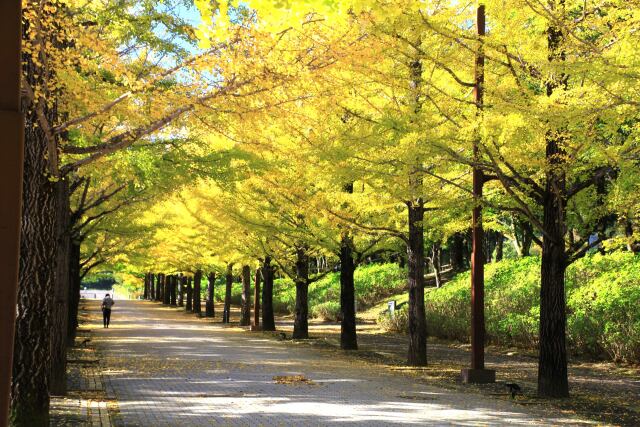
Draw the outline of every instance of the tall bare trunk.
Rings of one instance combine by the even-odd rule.
[[[251,314],[250,299],[251,278],[250,277],[250,267],[246,265],[242,267],[241,278],[242,282],[241,315],[240,326],[249,326]]]
[[[170,287],[171,283],[171,277],[170,275],[166,275],[164,276],[163,285],[163,304],[166,305],[170,305],[171,299],[171,291]]]
[[[436,288],[440,288],[442,283],[441,276],[441,248],[440,243],[436,243],[432,245],[431,261],[434,272]]]
[[[253,321],[252,326],[254,330],[260,330],[260,298],[261,276],[261,269],[257,268],[255,273],[254,286],[254,302]]]
[[[415,201],[408,203],[409,228],[408,245],[407,249],[408,257],[409,319],[408,318],[409,343],[407,363],[413,366],[423,366],[427,364],[427,337],[424,292],[424,232],[423,228],[424,206],[424,201],[420,198]]]
[[[66,392],[67,338],[70,285],[69,267],[71,238],[70,233],[70,208],[69,189],[67,180],[61,180],[56,183],[57,211],[56,223],[58,248],[56,252],[56,278],[52,319],[51,344],[51,378],[50,393],[63,396]]]
[[[295,311],[293,339],[308,339],[308,297],[309,275],[309,258],[305,247],[296,248],[296,274],[295,278],[296,294]]]
[[[170,305],[173,306],[177,306],[177,295],[178,281],[178,277],[177,275],[173,275],[171,276],[170,287]]]
[[[538,383],[538,395],[548,397],[565,397],[569,395],[567,367],[566,336],[566,323],[565,274],[567,264],[567,256],[565,246],[566,219],[564,201],[566,190],[565,178],[560,163],[563,153],[556,138],[550,137],[547,141],[547,157],[552,165],[547,172],[543,214],[543,224],[545,231],[543,241],[541,267],[540,322]]]
[[[70,284],[70,302],[68,310],[67,339],[67,345],[71,346],[74,342],[78,325],[78,316],[80,297],[81,280],[80,273],[81,244],[73,237],[70,242],[69,272]]]
[[[223,323],[230,323],[231,296],[232,285],[233,281],[233,264],[227,264],[227,267],[225,279],[226,283],[225,290],[224,306],[223,311]]]
[[[266,255],[263,261],[262,272],[264,284],[262,291],[262,326],[264,331],[276,331],[273,307],[273,289],[274,273],[273,268],[271,265],[271,258]]]
[[[355,285],[354,280],[355,264],[353,258],[353,243],[348,234],[343,234],[340,255],[340,298],[341,320],[341,336],[340,338],[341,348],[345,350],[357,350],[356,320],[355,303]]]
[[[185,311],[190,312],[194,311],[193,310],[193,298],[192,281],[191,277],[187,277],[186,294],[186,300]]]
[[[154,274],[149,272],[148,277],[148,290],[146,299],[148,300],[152,300],[153,299],[154,291]]]
[[[216,275],[213,271],[208,274],[208,281],[207,294],[205,308],[205,317],[214,317],[215,315],[214,296]]]
[[[194,285],[193,308],[193,312],[198,316],[202,315],[201,308],[201,288],[202,274],[203,276],[202,270],[197,270],[194,276]]]
[[[56,198],[55,183],[49,179],[47,140],[42,128],[36,125],[37,117],[32,107],[26,116],[24,155],[23,199],[16,327],[14,345],[13,369],[11,393],[11,421],[13,425],[35,427],[48,425],[50,371],[51,367],[50,336],[52,321],[52,304],[55,286],[55,265],[57,245],[56,224]],[[29,81],[38,72],[30,61],[26,66]]]
[[[183,307],[184,305],[184,295],[186,287],[186,277],[181,274],[183,273],[181,273],[178,278],[178,284],[177,282],[178,290],[178,299],[177,303],[178,307]]]

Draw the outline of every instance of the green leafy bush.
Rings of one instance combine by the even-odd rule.
[[[591,255],[579,260],[569,267],[566,276],[567,306],[567,331],[568,343],[572,351],[599,356],[606,356],[617,361],[640,362],[640,257],[628,252],[618,252],[604,256],[599,254]],[[485,266],[485,311],[487,339],[494,343],[532,347],[537,346],[539,322],[540,260],[537,256],[507,261]],[[470,318],[470,278],[468,272],[460,274],[442,288],[429,291],[426,297],[427,327],[430,335],[468,342]]]
[[[336,321],[340,320],[340,303],[335,301],[328,301],[323,303],[318,304],[311,307],[310,312],[311,317],[318,318],[327,321]]]
[[[377,323],[383,328],[388,331],[392,332],[396,332],[407,333],[408,329],[408,307],[406,304],[400,308],[395,311],[392,317],[387,310],[378,317]]]

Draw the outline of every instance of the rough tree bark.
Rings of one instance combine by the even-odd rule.
[[[69,266],[71,239],[70,231],[70,199],[68,181],[62,178],[56,184],[57,212],[56,223],[57,242],[58,248],[56,252],[56,277],[52,318],[51,345],[51,364],[50,393],[56,395],[66,395],[67,338],[70,285]]]
[[[193,311],[197,316],[201,316],[201,283],[203,274],[201,270],[197,270],[194,276],[194,283],[193,306]]]
[[[305,247],[300,247],[296,249],[296,272],[295,279],[296,293],[295,312],[293,336],[294,339],[308,339],[308,297],[309,275],[309,258]]]
[[[547,141],[546,155],[552,166],[546,173],[545,193],[543,211],[543,226],[546,232],[543,238],[541,268],[539,360],[538,375],[538,395],[548,397],[567,397],[569,393],[567,366],[566,337],[565,335],[566,323],[565,273],[568,262],[565,245],[566,221],[564,198],[566,191],[566,183],[564,175],[559,166],[563,153],[556,138],[550,137]]]
[[[81,280],[80,271],[81,243],[78,240],[72,237],[70,244],[69,271],[70,283],[70,302],[68,312],[67,337],[67,345],[72,346],[75,340],[77,328],[78,328],[78,316],[80,297]]]
[[[427,364],[427,336],[424,297],[424,265],[425,261],[424,252],[423,220],[424,214],[424,203],[421,197],[415,201],[407,203],[409,220],[409,232],[407,249],[408,259],[409,317],[408,321],[409,345],[407,363],[412,366],[423,366]]]
[[[266,331],[276,331],[273,307],[273,288],[274,272],[271,263],[271,258],[266,255],[263,261],[262,272],[263,280],[264,282],[262,292],[262,328]]]
[[[250,277],[250,267],[245,264],[242,268],[241,278],[242,280],[242,288],[241,311],[241,315],[240,326],[249,326],[251,314],[250,299],[251,278]]]
[[[341,329],[340,344],[342,349],[347,350],[358,350],[356,330],[355,293],[354,275],[355,269],[355,265],[353,257],[353,244],[351,239],[348,234],[343,234],[340,253],[340,299],[341,321]]]
[[[205,317],[215,317],[214,295],[215,291],[215,280],[216,276],[215,272],[210,272],[208,275],[208,280],[207,295],[205,307]]]
[[[233,280],[233,264],[227,264],[226,274],[225,279],[226,283],[225,290],[224,306],[223,311],[223,323],[230,323],[231,296],[231,291]]]
[[[550,130],[546,136],[546,158],[548,165],[545,171],[545,184],[543,202],[543,226],[544,232],[542,246],[540,304],[538,388],[538,395],[545,397],[568,397],[569,392],[567,368],[566,335],[565,273],[568,263],[568,258],[565,247],[567,186],[564,168],[566,155],[562,131]],[[547,31],[548,37],[549,61],[564,60],[564,53],[560,50],[564,37],[561,29],[551,25]],[[566,89],[567,75],[561,74],[549,80],[546,84],[547,96],[551,96],[556,88]]]
[[[24,159],[23,198],[19,271],[19,280],[11,394],[11,423],[15,426],[48,426],[49,394],[49,378],[51,365],[50,342],[52,319],[52,303],[56,269],[55,264],[57,246],[56,225],[56,197],[55,184],[49,177],[47,138],[41,126],[37,126],[37,119],[34,108],[26,108]],[[27,84],[34,84],[34,78],[39,72],[30,60],[30,56],[26,56],[25,65]]]

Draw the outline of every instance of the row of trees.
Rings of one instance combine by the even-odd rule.
[[[224,177],[231,157],[221,149],[203,154],[208,143],[197,125],[202,114],[213,118],[219,110],[248,108],[259,94],[268,92],[272,86],[282,84],[283,78],[270,70],[267,60],[264,67],[254,68],[254,52],[269,52],[275,42],[260,36],[252,28],[235,26],[233,37],[205,48],[198,48],[197,31],[184,13],[194,6],[189,2],[122,1],[115,3],[80,2],[73,0],[31,1],[23,3],[23,55],[22,104],[26,115],[24,180],[18,299],[11,396],[11,423],[18,426],[48,425],[49,395],[66,393],[66,348],[74,341],[81,280],[89,273],[110,263],[117,266],[121,241],[142,244],[146,231],[126,220],[164,194],[192,179],[192,157],[203,163],[199,175]]]
[[[488,34],[476,34],[476,7],[432,1],[357,2],[299,2],[289,5],[262,2],[123,1],[113,4],[49,0],[26,2],[24,14],[24,103],[27,117],[20,281],[12,395],[12,419],[15,425],[46,425],[49,392],[64,392],[65,346],[71,344],[77,322],[78,292],[83,275],[102,267],[117,271],[127,281],[150,272],[214,271],[224,276],[236,266],[261,264],[266,285],[274,269],[292,278],[296,288],[296,337],[307,337],[307,287],[326,272],[309,270],[309,259],[322,257],[341,267],[343,319],[353,320],[353,270],[368,255],[407,252],[410,322],[409,364],[427,363],[424,306],[425,247],[455,249],[469,228],[471,210],[482,206],[484,226],[497,234],[513,236],[518,252],[526,255],[533,242],[542,249],[539,394],[546,396],[568,395],[565,345],[564,272],[568,264],[599,245],[636,247],[638,211],[638,77],[636,1],[486,1]],[[345,348],[356,347],[355,322],[345,325]],[[471,186],[472,169],[481,178],[482,198]],[[191,23],[197,7],[200,24]]]
[[[208,283],[206,289],[202,285],[203,274],[201,270],[197,270],[192,277],[181,274],[171,275],[149,273],[145,274],[142,297],[144,300],[161,302],[165,305],[177,307],[184,307],[186,312],[190,312],[200,317],[215,317],[215,292],[216,272],[210,272],[207,276]],[[254,318],[251,320],[251,297],[250,293],[251,287],[250,267],[246,265],[242,267],[240,279],[242,283],[241,318],[239,322],[241,326],[251,326],[257,330],[270,331],[276,331],[272,300],[273,292],[273,270],[267,259],[267,264],[263,264],[260,268],[256,269],[254,279],[254,293],[253,300]],[[232,285],[234,281],[233,269],[230,265],[225,274],[225,282],[224,301],[222,319],[222,323],[230,323]],[[205,312],[202,312],[202,298],[204,294]],[[261,293],[261,285],[264,281],[263,291]]]

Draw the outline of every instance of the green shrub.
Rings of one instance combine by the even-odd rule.
[[[577,261],[570,266],[566,274],[567,310],[567,336],[570,349],[575,352],[608,357],[617,361],[640,362],[640,257],[628,252],[618,252],[604,256],[599,254],[591,255]],[[531,348],[537,346],[539,322],[540,262],[539,257],[528,257],[523,259],[509,260],[485,266],[485,312],[487,339],[494,343],[523,346]],[[441,288],[428,291],[426,297],[427,326],[429,335],[468,342],[470,318],[470,278],[468,272],[460,274]]]
[[[339,302],[332,301],[328,301],[323,303],[318,304],[311,307],[310,312],[311,317],[315,318],[319,318],[326,321],[336,321],[340,320],[340,306]]]
[[[358,310],[363,310],[376,303],[388,296],[402,292],[406,285],[406,269],[400,269],[397,264],[372,264],[358,267],[354,273],[355,293]],[[340,287],[340,272],[334,272],[328,274],[321,279],[310,284],[308,297],[311,317],[322,317],[325,313],[329,315],[328,306],[337,307],[339,313]],[[293,313],[295,309],[295,285],[291,279],[284,278],[274,280],[274,293],[273,297],[274,311],[281,313]],[[327,307],[315,309],[314,307],[327,304]]]
[[[408,329],[408,306],[404,304],[404,306],[396,310],[393,315],[390,315],[388,311],[386,311],[379,316],[377,322],[381,327],[388,331],[393,332],[407,333]]]
[[[571,345],[584,351],[596,355],[605,353],[615,361],[640,362],[640,257],[627,252],[618,252],[607,256],[595,255],[579,261],[576,266],[568,271],[567,276],[571,288],[568,294],[568,304],[569,312],[567,333]]]

